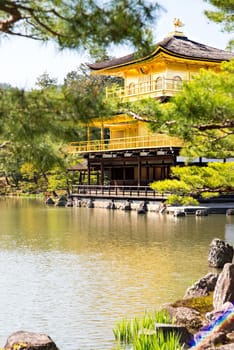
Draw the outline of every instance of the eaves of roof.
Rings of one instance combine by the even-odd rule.
[[[190,40],[186,37],[182,36],[174,36],[176,35],[166,38],[157,44],[155,48],[150,54],[145,56],[146,57],[137,58],[135,54],[132,54],[110,60],[92,64],[87,64],[90,69],[96,71],[105,71],[136,64],[145,62],[151,60],[156,57],[161,53],[164,53],[170,56],[184,59],[204,61],[213,62],[220,62],[234,58],[234,54],[226,51],[211,47],[207,45],[201,44],[194,41]]]

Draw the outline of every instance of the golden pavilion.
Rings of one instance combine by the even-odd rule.
[[[100,140],[91,141],[88,136],[87,142],[71,143],[70,148],[71,152],[78,154],[86,160],[86,164],[79,169],[86,172],[88,179],[86,183],[90,184],[90,172],[97,172],[96,185],[103,185],[107,183],[114,186],[146,186],[151,182],[168,178],[170,171],[170,167],[179,163],[180,159],[179,155],[182,145],[182,140],[157,133],[152,133],[148,127],[148,123],[133,115],[127,115],[121,114],[102,121],[93,121],[93,125],[100,128]],[[153,51],[147,55],[140,58],[133,54],[101,62],[88,65],[93,74],[120,77],[124,80],[124,86],[110,88],[106,89],[106,98],[115,98],[130,102],[146,98],[153,98],[158,99],[165,104],[172,96],[181,90],[183,82],[192,80],[194,75],[198,74],[201,68],[219,71],[221,62],[233,58],[233,54],[229,52],[208,46],[191,40],[180,31],[181,21],[175,18],[175,30],[164,39],[156,44]],[[104,137],[108,133],[108,139]]]

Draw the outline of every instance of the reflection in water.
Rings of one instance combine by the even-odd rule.
[[[32,200],[2,199],[0,203],[0,219],[1,223],[0,238],[0,279],[1,287],[0,296],[1,304],[0,337],[3,346],[8,335],[17,330],[25,330],[48,333],[62,350],[111,349],[113,339],[112,330],[117,320],[126,317],[140,316],[146,310],[152,310],[167,302],[173,301],[183,296],[187,287],[209,271],[207,263],[209,245],[213,238],[227,239],[231,237],[229,233],[234,224],[234,217],[227,217],[223,215],[213,215],[206,217],[192,217],[180,218],[152,213],[140,216],[136,212],[110,211],[103,209],[67,208],[45,207],[41,202]]]
[[[225,240],[231,244],[234,245],[234,220],[232,220],[232,216],[229,216],[227,222],[225,230]]]

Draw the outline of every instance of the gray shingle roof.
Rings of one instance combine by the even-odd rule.
[[[136,58],[134,54],[127,55],[119,58],[115,58],[110,60],[92,64],[87,64],[90,69],[94,70],[109,69],[113,68],[117,66],[121,66],[128,65],[137,61],[140,62],[142,59],[142,62],[157,55],[162,51],[166,52],[172,56],[181,57],[189,59],[196,59],[204,61],[208,61],[219,62],[227,60],[234,58],[234,54],[226,51],[211,47],[210,46],[193,41],[184,36],[173,35],[164,39],[158,43],[157,43],[154,51],[146,57],[141,58],[143,59]]]

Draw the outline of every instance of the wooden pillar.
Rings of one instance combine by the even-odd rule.
[[[104,149],[104,126],[102,121],[101,128],[101,144]]]
[[[161,179],[165,179],[165,165],[163,164],[161,168]]]
[[[90,164],[89,157],[87,162],[88,172],[88,185],[90,185]]]
[[[157,167],[153,166],[153,180],[156,180],[156,168]]]
[[[150,179],[149,169],[149,165],[147,161],[146,163],[146,173],[147,185],[149,183]]]
[[[125,164],[126,164],[124,160],[123,165],[123,185],[125,185],[126,175],[126,169]]]
[[[90,147],[90,127],[88,124],[87,129],[87,142],[88,144],[87,143],[88,149],[89,151]]]
[[[103,159],[101,159],[101,165],[100,163],[101,171],[101,184],[103,187],[104,183],[104,174],[103,163]]]
[[[138,177],[137,178],[138,186],[141,186],[141,159],[139,155],[138,158]]]

